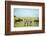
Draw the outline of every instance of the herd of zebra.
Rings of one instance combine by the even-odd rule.
[[[19,22],[17,23],[22,22],[24,23],[24,26],[29,26],[27,25],[32,23],[32,20],[20,19],[20,18],[16,20],[15,18],[14,24],[15,23]],[[35,20],[33,21],[38,23],[39,21],[40,20]],[[30,26],[31,26],[31,25],[30,24]]]

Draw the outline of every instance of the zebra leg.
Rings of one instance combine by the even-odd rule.
[[[24,26],[26,26],[26,23],[24,23]]]
[[[28,27],[28,23],[27,21],[27,25]]]

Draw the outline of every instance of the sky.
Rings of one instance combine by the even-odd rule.
[[[23,16],[28,17],[34,17],[32,16],[37,17],[39,16],[39,9],[35,9],[27,8],[14,8],[14,16],[21,17],[25,17]]]

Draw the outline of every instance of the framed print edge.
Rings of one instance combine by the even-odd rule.
[[[19,5],[11,5],[11,15],[12,17],[11,17],[11,33],[12,31],[24,31],[24,30],[27,31],[31,29],[31,30],[41,30],[42,28],[41,28],[42,26],[41,26],[42,25],[42,22],[41,22],[42,21],[42,16],[41,15],[42,15],[42,11],[41,11],[42,7],[39,6],[19,6]],[[25,9],[26,8],[30,9],[31,8],[31,9],[39,9],[39,18],[41,18],[39,19],[39,27],[31,27],[29,28],[29,27],[22,27],[22,28],[20,27],[18,28],[16,27],[16,28],[14,28],[14,17],[13,17],[14,15],[13,15],[13,12],[14,10],[13,10],[14,8],[24,8]],[[41,13],[40,13],[41,12]],[[26,16],[25,16],[26,17]],[[13,19],[13,20],[12,19]],[[27,28],[28,28],[28,29]],[[18,30],[19,29],[19,30]]]
[[[5,35],[12,35],[25,34],[31,34],[40,33],[44,33],[45,31],[45,4],[44,3],[40,3],[30,2],[26,2],[14,1],[5,1]],[[22,5],[27,6],[41,6],[42,8],[42,30],[35,30],[29,31],[31,30],[27,31],[17,31],[13,32],[15,31],[11,32],[10,28],[11,30],[11,8],[10,10],[11,6],[10,8],[11,5],[20,5],[24,6]]]

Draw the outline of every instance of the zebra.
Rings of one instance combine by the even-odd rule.
[[[31,19],[29,22],[29,20],[25,20],[24,22],[24,26],[29,26],[27,25],[32,23]],[[30,26],[31,26],[31,25],[30,24]]]

